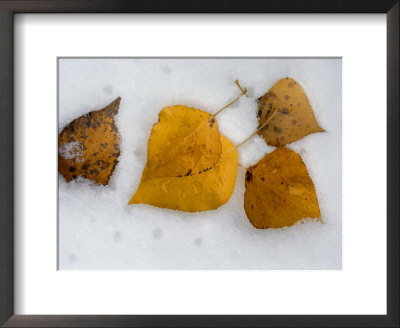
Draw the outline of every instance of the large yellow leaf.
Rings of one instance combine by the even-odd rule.
[[[119,134],[115,125],[114,116],[118,113],[120,101],[119,97],[104,109],[90,112],[74,120],[62,130],[58,138],[58,166],[59,172],[63,175],[67,182],[80,176],[94,181],[103,185],[107,185],[116,165],[120,153],[119,148]]]
[[[295,152],[286,148],[278,148],[273,152],[268,154],[256,164],[248,168],[246,173],[245,184],[246,189],[244,199],[244,207],[248,218],[254,227],[259,228],[278,228],[291,225],[304,218],[315,218],[320,219],[321,216],[313,182],[309,176],[307,169],[300,156]]]
[[[233,190],[235,184],[237,169],[237,161],[238,157],[237,152],[233,144],[224,136],[220,136],[220,141],[222,145],[222,154],[216,164],[209,169],[180,177],[166,176],[168,177],[152,177],[147,174],[147,166],[142,175],[148,178],[142,180],[136,193],[129,202],[129,204],[148,204],[159,207],[191,212],[215,209],[227,202]]]
[[[258,112],[257,114],[260,128],[264,123],[268,122],[259,132],[268,144],[274,146],[279,147],[298,140],[311,133],[324,131],[318,124],[315,118],[313,111],[306,95],[300,85],[291,78],[284,78],[275,83],[268,92],[258,99]]]
[[[149,177],[153,178],[160,177],[173,177],[194,175],[210,168],[216,164],[221,154],[221,147],[220,136],[215,118],[210,114],[201,110],[180,105],[163,108],[159,114],[159,122],[154,125],[148,143],[148,153],[146,169],[146,173],[142,175],[142,181],[144,181]]]

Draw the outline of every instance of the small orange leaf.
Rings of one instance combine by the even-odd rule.
[[[59,172],[63,175],[67,182],[80,176],[94,181],[103,185],[107,185],[116,165],[120,153],[119,146],[119,134],[113,118],[119,111],[120,98],[116,98],[110,105],[103,109],[90,112],[76,119],[70,123],[63,129],[58,138],[58,166]]]
[[[264,123],[268,122],[258,133],[263,136],[265,140],[269,145],[279,147],[298,140],[311,133],[324,131],[318,124],[315,118],[313,111],[306,95],[300,85],[291,78],[284,78],[275,83],[268,92],[258,99],[258,112],[257,114],[260,128]]]
[[[320,220],[321,216],[313,182],[309,176],[307,169],[300,156],[295,152],[284,147],[277,149],[271,153],[266,155],[256,164],[248,168],[246,172],[245,185],[246,189],[244,199],[244,207],[248,218],[254,227],[259,228],[279,228],[292,225],[303,218],[315,218]]]

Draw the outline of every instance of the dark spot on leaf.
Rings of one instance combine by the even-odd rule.
[[[286,100],[290,99],[289,98],[289,96],[287,95],[283,98]]]
[[[252,177],[252,173],[248,170],[247,169],[245,178],[247,182],[250,182],[251,181],[253,176]]]
[[[76,168],[72,166],[69,168],[70,173],[71,172],[75,172],[76,170]]]
[[[82,169],[85,170],[87,170],[90,166],[90,164],[89,163],[85,163],[82,165]]]
[[[110,163],[106,162],[104,162],[104,164],[100,166],[100,169],[103,170],[107,169],[110,165]]]
[[[214,122],[215,124],[215,118],[213,117],[209,119],[210,125],[209,125],[212,129]]]
[[[284,115],[289,115],[289,111],[288,108],[284,107],[279,111],[279,112]]]
[[[262,176],[261,179],[262,181],[266,181],[265,180]]]
[[[100,146],[104,148],[106,148],[108,145],[108,143],[101,143]]]
[[[199,171],[199,175],[200,174],[207,171],[211,169],[211,167],[209,167],[203,170],[204,171]]]
[[[296,125],[297,123],[297,121],[295,120],[293,120],[291,121],[292,125]]]
[[[96,175],[95,176],[99,175],[99,171],[97,169],[93,169],[88,172],[92,175]]]
[[[262,111],[263,110],[259,109],[257,115],[259,117],[261,117]]]
[[[282,132],[282,129],[276,126],[273,127],[274,132],[278,133],[278,134]]]
[[[97,156],[99,152],[95,152],[94,154],[93,152],[93,156]]]
[[[189,170],[185,175],[185,176],[189,176],[191,174],[192,170],[190,168]]]
[[[101,169],[102,170],[103,170],[109,166],[110,164],[106,162],[103,160],[97,160],[96,163],[96,165],[100,167]]]

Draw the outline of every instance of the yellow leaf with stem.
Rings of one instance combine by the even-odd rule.
[[[128,204],[143,203],[155,206],[191,212],[214,209],[225,203],[229,199],[235,184],[237,168],[237,152],[234,145],[226,138],[220,135],[215,117],[219,113],[245,95],[247,90],[242,88],[236,80],[235,82],[242,91],[240,96],[213,115],[201,110],[181,105],[166,107],[159,114],[159,122],[153,125],[148,144],[148,153],[147,162],[137,191]]]

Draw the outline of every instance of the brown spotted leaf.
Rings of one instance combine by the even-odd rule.
[[[260,128],[264,123],[268,122],[258,133],[263,136],[265,140],[269,145],[279,147],[298,140],[311,133],[324,131],[318,124],[315,118],[313,111],[306,95],[300,85],[291,78],[284,78],[275,83],[268,92],[258,99],[258,112],[257,114]]]
[[[113,118],[119,111],[120,98],[118,98],[105,108],[100,110],[90,112],[74,120],[65,127],[59,135],[58,140],[58,166],[59,172],[63,175],[67,182],[80,176],[94,181],[100,184],[107,185],[116,165],[120,153],[119,146],[119,134]]]
[[[245,184],[244,207],[248,218],[254,227],[261,229],[266,228],[279,228],[292,225],[304,218],[315,218],[319,220],[321,216],[313,182],[309,176],[307,169],[300,156],[295,152],[286,148],[282,147],[267,155],[256,164],[248,168],[246,172]]]

